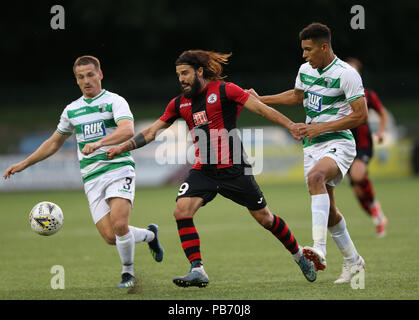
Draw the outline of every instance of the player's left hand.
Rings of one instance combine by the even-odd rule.
[[[81,151],[84,155],[88,155],[92,153],[96,150],[102,146],[102,145],[101,141],[96,141],[98,142],[88,143],[86,144]]]
[[[23,161],[16,164],[12,165],[5,171],[4,176],[3,174],[4,179],[10,179],[11,175],[16,174],[14,173],[20,172],[26,168],[26,163],[25,165],[24,161]]]
[[[300,127],[299,134],[304,138],[308,137],[309,138],[309,142],[311,142],[311,138],[312,139],[318,136],[323,132],[321,124],[315,123],[317,122],[313,122],[310,124],[305,124],[305,125]]]

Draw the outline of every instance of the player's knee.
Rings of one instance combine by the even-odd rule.
[[[190,206],[184,205],[183,205],[178,201],[175,209],[173,214],[175,218],[176,219],[180,219],[184,218],[193,217],[194,213],[194,212]]]
[[[190,217],[194,216],[191,214],[187,208],[176,207],[173,214],[175,218],[176,219],[180,219]]]
[[[362,172],[354,171],[350,174],[352,184],[361,184],[365,177],[365,174]]]
[[[356,159],[351,167],[349,171],[349,173],[351,180],[354,184],[358,184],[362,182],[364,179],[367,173],[366,168],[366,164],[360,160],[358,159]]]
[[[119,220],[113,221],[112,227],[115,234],[119,235],[123,235],[129,232],[129,230],[128,225],[126,221],[121,219],[122,220]]]
[[[324,185],[325,181],[325,175],[322,171],[316,170],[311,170],[308,175],[307,182],[309,189],[319,187]]]

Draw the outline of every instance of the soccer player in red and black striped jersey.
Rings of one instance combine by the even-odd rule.
[[[370,215],[376,228],[376,233],[379,238],[385,236],[386,232],[387,219],[382,210],[380,203],[375,197],[375,193],[371,181],[368,177],[367,167],[369,162],[373,155],[373,141],[371,132],[368,124],[366,124],[351,130],[355,138],[357,155],[349,171],[349,177],[354,191],[362,207],[366,213]],[[376,111],[379,116],[379,125],[377,133],[377,139],[379,143],[383,142],[388,117],[387,112],[377,95],[373,90],[365,89],[365,95],[368,107]],[[350,57],[345,61],[356,69],[361,74],[362,63],[358,59]]]
[[[256,221],[275,236],[293,256],[306,278],[311,282],[316,279],[316,272],[312,263],[305,258],[297,241],[283,219],[271,213],[263,194],[253,176],[241,142],[236,132],[236,121],[243,107],[268,119],[288,129],[296,140],[302,139],[298,136],[298,126],[278,111],[265,105],[235,84],[223,81],[222,70],[231,54],[225,54],[200,50],[190,50],[182,53],[176,61],[176,72],[183,93],[171,100],[161,118],[132,139],[120,146],[116,146],[108,150],[108,157],[111,158],[123,152],[141,147],[155,139],[157,132],[170,126],[176,119],[183,118],[186,122],[192,135],[196,150],[195,156],[196,160],[186,179],[180,186],[174,213],[183,250],[191,265],[190,272],[184,276],[173,278],[175,285],[184,287],[193,286],[204,287],[210,282],[202,264],[201,244],[198,232],[193,220],[194,216],[198,209],[214,199],[218,193],[247,208]]]

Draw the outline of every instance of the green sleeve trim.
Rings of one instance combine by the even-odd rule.
[[[133,121],[135,120],[131,117],[127,116],[123,116],[118,118],[115,120],[115,123],[117,123],[121,120],[124,119],[128,119]]]
[[[351,102],[356,100],[360,97],[365,96],[365,94],[358,94],[360,95],[356,95],[347,99],[348,102]]]
[[[57,128],[57,132],[63,135],[71,135],[74,133],[72,132],[65,132],[58,129]]]

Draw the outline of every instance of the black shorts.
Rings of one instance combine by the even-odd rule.
[[[357,148],[357,154],[355,158],[356,159],[358,159],[362,161],[363,161],[367,166],[373,155],[373,150],[372,145],[371,147],[359,148]],[[348,173],[348,178],[351,185],[354,185],[354,183],[351,178],[350,169],[351,171],[352,165],[349,169]]]
[[[191,169],[188,176],[180,186],[176,202],[179,198],[188,197],[200,197],[204,200],[203,205],[213,200],[218,193],[240,205],[244,206],[250,210],[256,210],[263,209],[266,205],[266,201],[253,175],[245,175],[242,167],[230,167],[211,171]]]
[[[359,148],[357,148],[357,154],[355,158],[355,159],[359,159],[365,163],[366,164],[368,164],[371,159],[373,155],[373,149],[371,144],[371,147]]]

